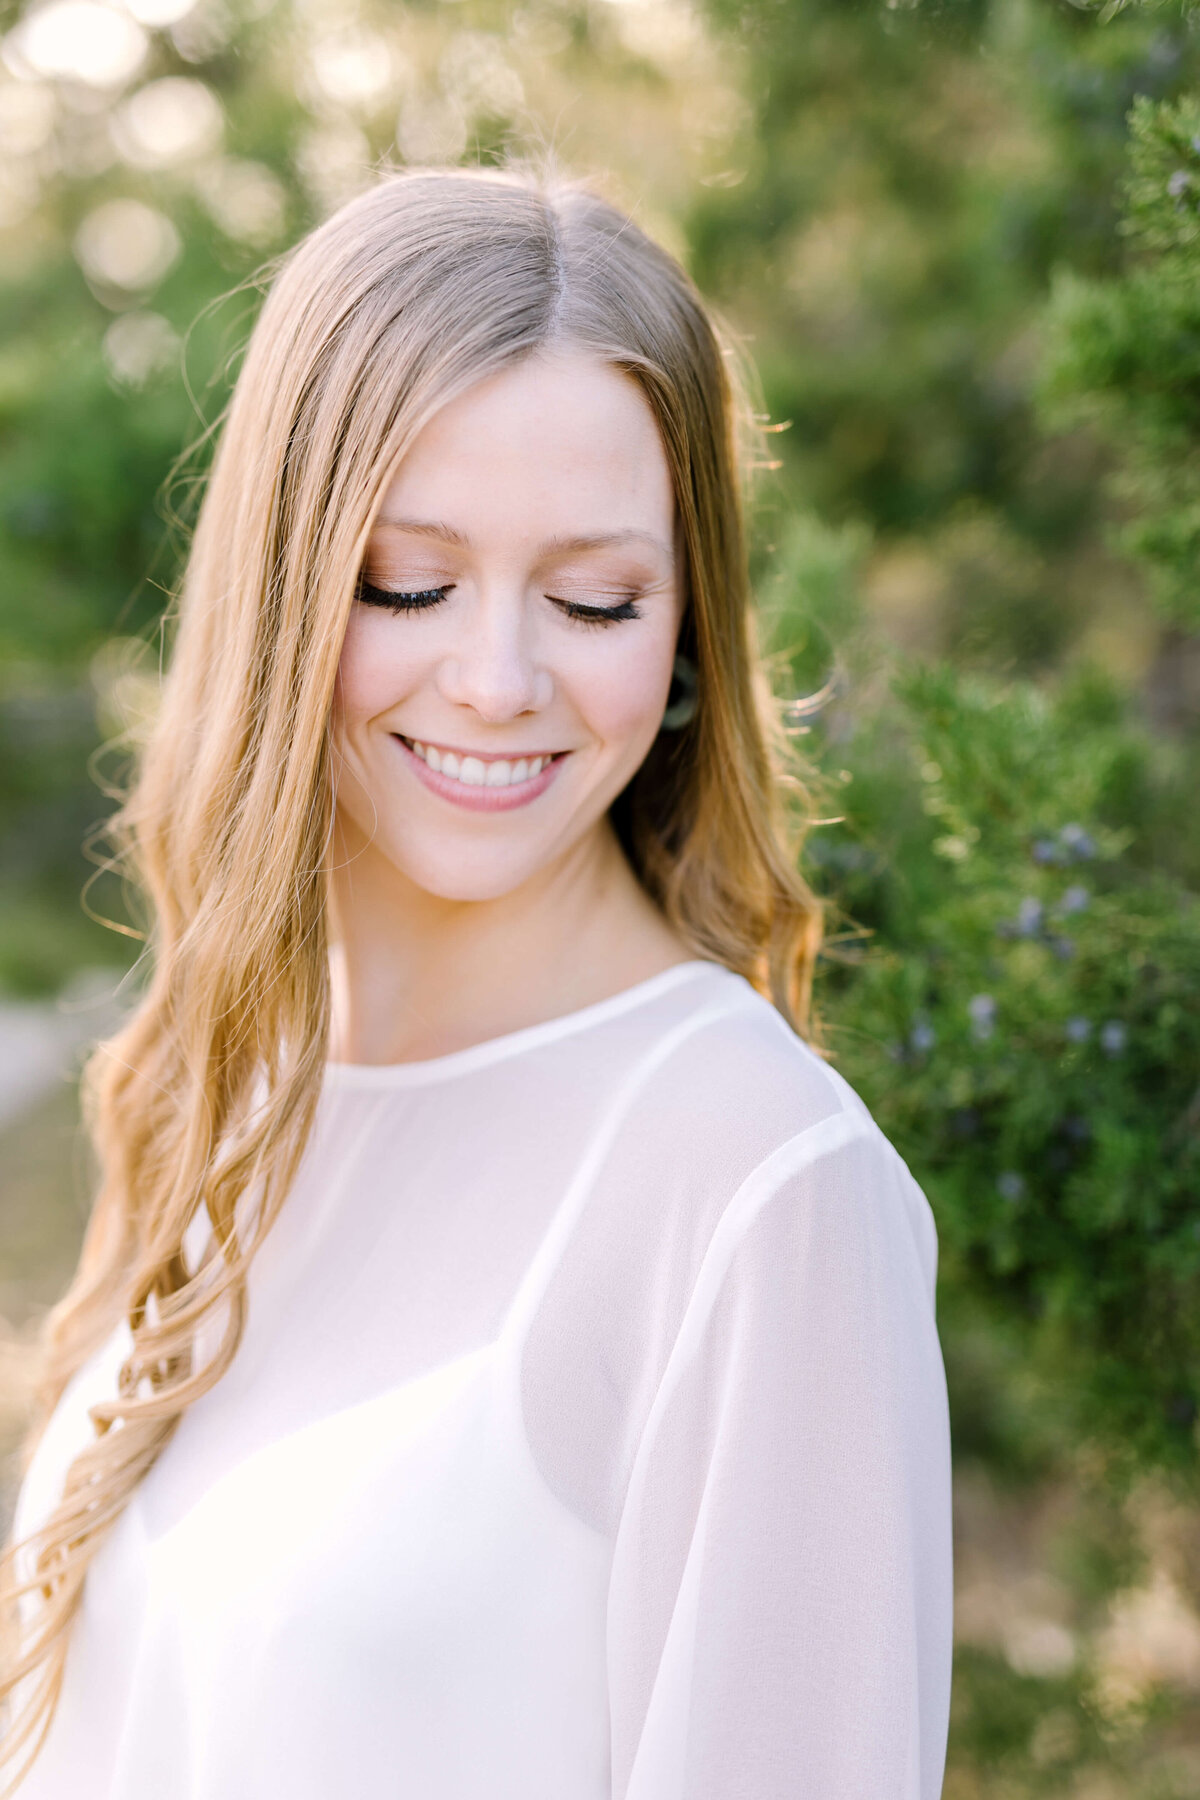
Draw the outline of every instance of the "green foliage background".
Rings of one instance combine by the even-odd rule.
[[[121,958],[121,945],[80,910],[84,836],[103,811],[94,752],[152,692],[157,620],[186,539],[190,475],[164,486],[177,453],[218,415],[271,258],[385,163],[553,154],[568,168],[594,172],[684,258],[756,368],[775,463],[755,478],[755,568],[766,640],[826,817],[808,851],[834,923],[819,990],[827,1042],[931,1195],[942,1245],[940,1300],[959,1464],[1018,1494],[1064,1479],[1078,1500],[1064,1563],[1081,1648],[1072,1662],[962,1649],[947,1794],[1200,1792],[1200,1718],[1187,1680],[1105,1690],[1087,1633],[1138,1569],[1129,1499],[1151,1475],[1194,1510],[1200,1392],[1200,255],[1200,38],[1187,5],[1074,6],[1059,0],[335,0],[180,0],[175,23],[145,24],[141,60],[108,88],[30,65],[27,9],[0,6],[0,793],[0,981],[13,997],[54,994],[77,969]],[[215,124],[203,144],[165,155],[139,125],[138,94],[169,78],[203,85]],[[160,221],[161,268],[116,280],[95,251],[97,208],[131,199]],[[171,7],[130,0],[125,13],[159,20]],[[99,883],[93,904],[119,914],[122,898]]]

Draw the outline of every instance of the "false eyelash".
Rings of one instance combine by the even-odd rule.
[[[572,619],[587,624],[605,625],[612,622],[638,618],[642,616],[639,608],[628,598],[614,607],[591,607],[552,596],[547,596]]]
[[[379,588],[362,577],[358,583],[357,598],[365,604],[377,606],[397,612],[422,610],[438,604],[453,588],[453,584],[412,592],[396,591]],[[579,623],[601,625],[639,618],[642,613],[630,598],[613,607],[593,607],[549,595],[546,596],[568,616]]]
[[[373,585],[364,578],[360,578],[356,597],[365,604],[387,608],[395,612],[423,610],[439,603],[451,590],[453,584],[412,592],[386,590]]]

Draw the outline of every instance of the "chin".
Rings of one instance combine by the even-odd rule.
[[[549,852],[544,856],[507,857],[493,852],[489,854],[436,855],[426,858],[410,853],[394,859],[396,870],[421,891],[444,901],[458,903],[494,901],[516,891],[550,863],[552,856]]]

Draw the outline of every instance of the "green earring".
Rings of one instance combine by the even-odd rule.
[[[676,730],[686,726],[695,716],[698,705],[698,678],[695,666],[688,657],[679,652],[674,659],[673,672],[673,686],[677,684],[680,691],[678,697],[670,701],[665,710],[662,721],[662,729]]]

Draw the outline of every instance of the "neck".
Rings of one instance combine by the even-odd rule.
[[[331,882],[333,1026],[330,1054],[335,1061],[385,1063],[427,1059],[577,1010],[689,958],[689,953],[639,885],[606,818],[580,843],[513,892],[489,900],[451,901],[417,887],[370,846],[340,845]]]

